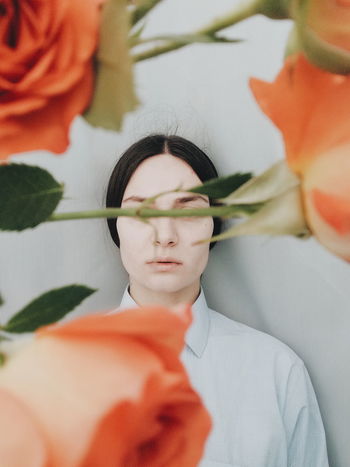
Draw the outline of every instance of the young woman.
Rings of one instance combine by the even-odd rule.
[[[109,229],[113,240],[120,249],[122,262],[129,276],[129,285],[124,292],[120,308],[150,304],[170,306],[182,303],[192,303],[193,322],[186,335],[186,346],[181,356],[193,385],[200,394],[213,419],[213,427],[200,467],[230,466],[238,467],[328,467],[325,434],[317,402],[309,376],[301,359],[288,347],[273,337],[230,319],[208,308],[200,280],[208,260],[209,251],[215,244],[192,245],[196,241],[220,233],[221,219],[208,217],[152,218],[149,225],[132,218],[108,219]],[[216,169],[208,157],[194,144],[178,136],[153,135],[142,139],[127,149],[115,166],[109,182],[106,203],[108,207],[136,207],[145,199],[159,193],[181,187],[185,190],[217,176]],[[166,193],[155,200],[154,207],[160,209],[183,208],[185,217],[187,208],[208,207],[212,202],[207,196],[184,192]]]

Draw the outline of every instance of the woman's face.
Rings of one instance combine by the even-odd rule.
[[[201,275],[207,265],[209,250],[209,243],[193,246],[193,242],[211,236],[213,231],[213,219],[209,217],[198,217],[178,218],[162,217],[149,219],[150,223],[156,228],[157,236],[152,226],[133,218],[119,217],[117,221],[117,228],[120,240],[120,251],[123,264],[130,277],[130,282],[154,292],[177,292],[198,283]],[[203,184],[194,171],[185,161],[168,154],[161,154],[146,159],[137,168],[133,174],[126,188],[122,202],[122,207],[137,207],[145,199],[161,192],[183,187],[184,189]],[[156,199],[152,207],[159,209],[168,209],[175,208],[184,210],[197,207],[201,208],[209,206],[209,201],[207,196],[194,193],[176,192],[167,194]],[[162,260],[171,262],[166,264]]]

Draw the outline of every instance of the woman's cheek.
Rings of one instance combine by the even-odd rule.
[[[211,217],[192,217],[186,219],[190,219],[194,224],[198,225],[199,228],[203,228],[207,227],[208,229],[208,226],[213,225],[213,218]]]
[[[212,235],[214,226],[214,222],[212,217],[189,217],[181,219],[183,223],[184,228],[193,235],[197,237],[196,239],[207,238]]]
[[[120,242],[120,256],[124,267],[128,274],[135,274],[141,267],[143,257],[145,254],[145,244],[147,236],[147,230],[150,227],[134,218],[123,217],[117,219],[117,223],[116,225]]]
[[[123,242],[126,244],[130,242],[134,242],[135,240],[139,241],[142,237],[146,235],[148,230],[149,230],[149,226],[141,221],[137,219],[129,217],[118,217],[116,224],[117,231],[120,239],[121,244]]]

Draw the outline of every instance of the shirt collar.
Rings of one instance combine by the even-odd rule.
[[[194,353],[197,357],[201,357],[205,349],[208,340],[210,323],[209,311],[204,293],[202,287],[201,287],[199,295],[192,306],[193,321],[186,333],[185,340],[186,344]],[[119,308],[129,308],[139,306],[132,298],[129,292],[129,286],[127,286],[124,292]]]

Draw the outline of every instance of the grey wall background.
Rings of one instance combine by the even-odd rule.
[[[272,21],[262,17],[255,17],[227,30],[227,36],[247,39],[242,44],[196,45],[138,64],[135,68],[138,93],[143,104],[138,110],[128,115],[122,132],[118,134],[91,128],[80,118],[76,119],[71,129],[71,146],[64,156],[55,156],[43,151],[17,156],[13,160],[39,165],[48,169],[66,185],[66,199],[59,209],[73,211],[101,206],[108,177],[118,155],[131,143],[151,131],[175,132],[191,139],[209,153],[223,176],[238,170],[253,170],[256,174],[284,156],[280,134],[259,110],[250,93],[247,83],[249,75],[271,80],[281,67],[285,41],[291,25],[289,21]],[[212,251],[204,282],[205,291],[210,306],[228,316],[276,336],[293,348],[305,361],[316,391],[326,428],[331,467],[346,467],[350,465],[350,449],[348,438],[350,414],[349,334],[350,324],[349,301],[349,282],[350,266],[330,254],[313,240],[301,241],[291,238],[268,239],[261,236],[224,241]],[[39,294],[49,289],[76,282],[96,287],[100,290],[76,310],[77,315],[100,309],[110,309],[118,304],[127,279],[122,269],[118,253],[110,241],[103,221],[93,220],[46,224],[20,234],[0,233],[0,289],[6,301],[0,316],[4,319]],[[149,35],[173,32],[187,32],[232,8],[237,1],[232,0],[164,0],[150,16],[146,30]]]

